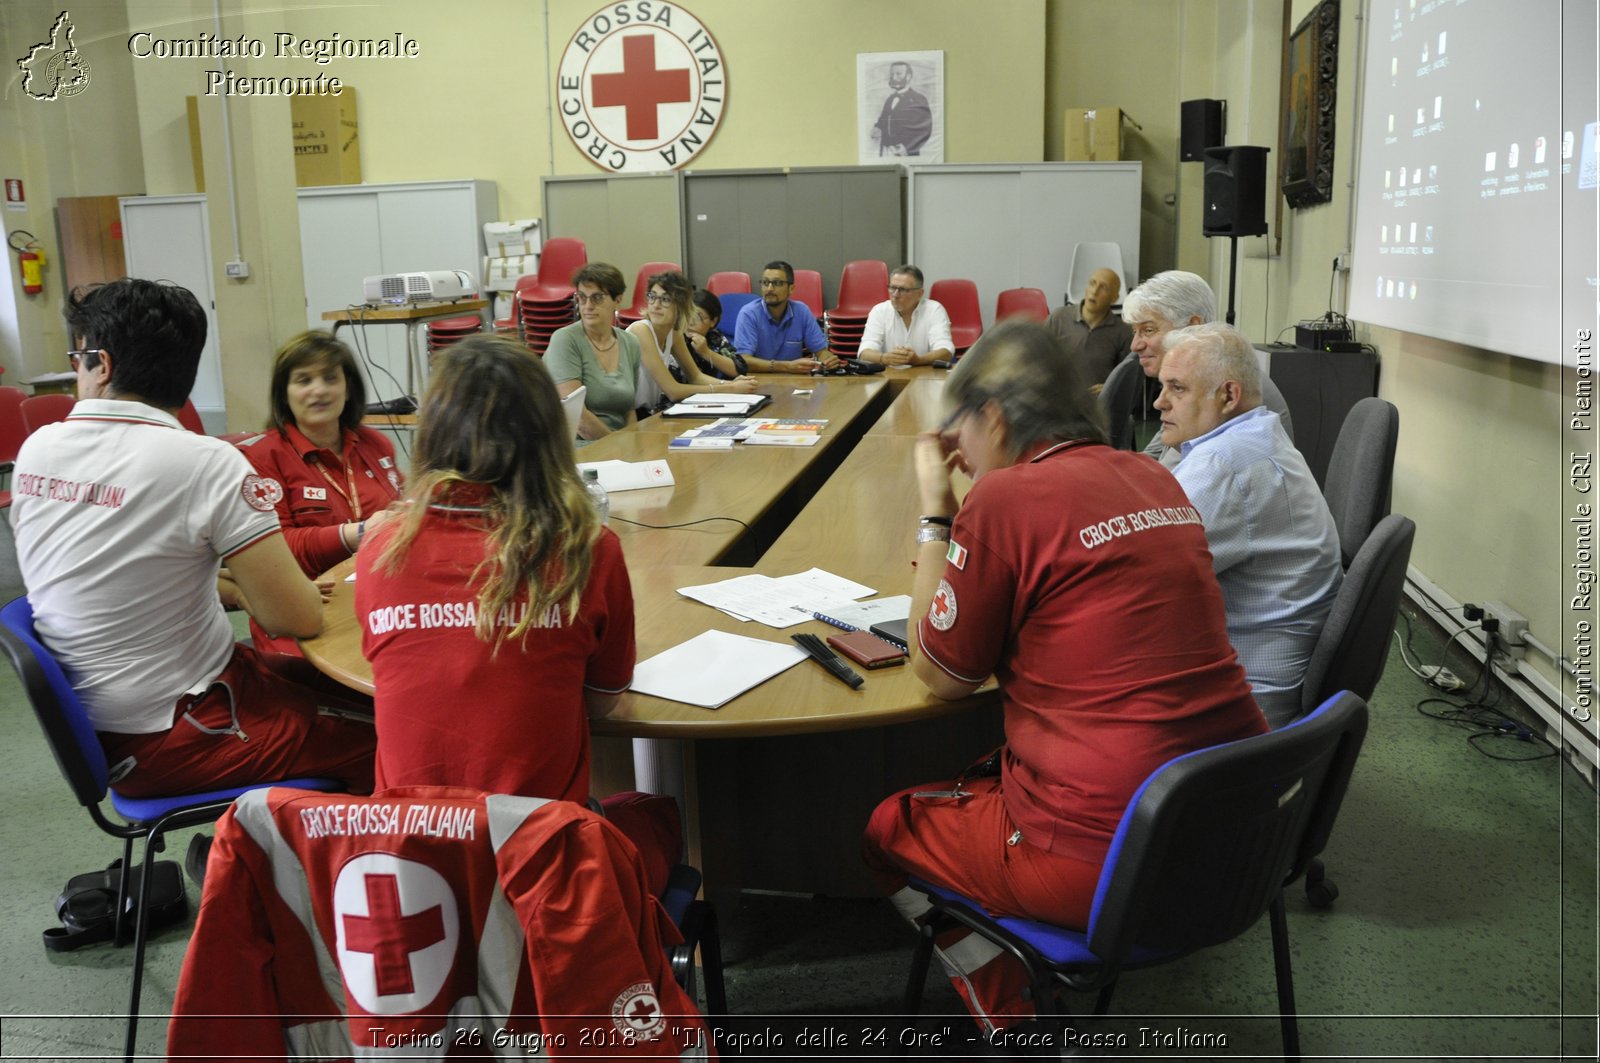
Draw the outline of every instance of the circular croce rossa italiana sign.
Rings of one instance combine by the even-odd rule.
[[[656,172],[681,168],[697,158],[720,125],[727,99],[726,62],[716,42],[697,17],[680,6],[660,0],[630,0],[600,9],[584,21],[563,52],[558,73],[558,107],[567,132],[580,151],[603,170],[621,173]]]

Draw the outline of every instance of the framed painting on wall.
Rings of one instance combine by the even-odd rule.
[[[1281,142],[1281,188],[1288,205],[1297,209],[1328,202],[1332,199],[1339,12],[1339,0],[1321,0],[1294,30],[1287,43],[1284,72]]]
[[[944,161],[943,124],[943,51],[857,53],[857,72],[859,163],[869,165],[899,160],[918,163],[940,163]]]

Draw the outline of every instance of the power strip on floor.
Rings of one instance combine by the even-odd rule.
[[[1421,675],[1427,683],[1441,690],[1451,692],[1459,691],[1465,689],[1466,684],[1450,670],[1442,666],[1428,665],[1419,669]]]

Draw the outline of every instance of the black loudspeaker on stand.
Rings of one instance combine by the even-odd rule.
[[[1231,325],[1235,323],[1234,305],[1237,269],[1237,240],[1241,237],[1265,235],[1267,231],[1266,214],[1266,158],[1270,149],[1256,146],[1211,147],[1205,150],[1203,235],[1208,236],[1225,236],[1230,238],[1230,268],[1226,322]]]

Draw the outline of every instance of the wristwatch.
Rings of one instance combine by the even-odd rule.
[[[926,524],[919,527],[917,534],[917,544],[920,545],[931,542],[948,542],[950,538],[950,528],[937,524]]]

